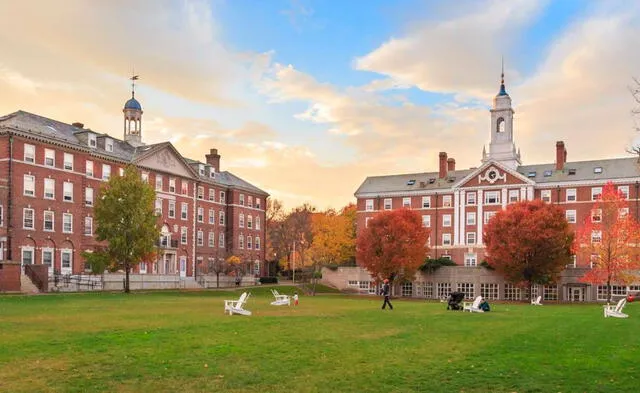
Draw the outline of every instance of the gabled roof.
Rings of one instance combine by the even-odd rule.
[[[367,177],[355,193],[355,197],[363,194],[382,193],[431,191],[446,189],[452,189],[474,169],[467,169],[465,170],[457,170],[448,172],[447,178],[439,179],[439,172],[429,172],[409,174]]]
[[[475,177],[480,175],[487,169],[492,166],[498,168],[503,171],[526,184],[534,184],[534,182],[525,176],[518,172],[504,165],[499,162],[493,160],[489,160],[479,167],[473,170],[463,179],[459,183],[462,188],[465,184]],[[500,185],[500,182],[496,183]]]
[[[216,172],[214,178],[204,175],[200,175],[199,172],[194,169],[195,176],[196,176],[202,181],[220,184],[229,187],[240,188],[257,194],[261,194],[265,196],[269,196],[269,193],[253,185],[228,171]],[[200,165],[210,166],[209,164],[196,160],[188,158],[185,158],[185,162],[191,165]]]

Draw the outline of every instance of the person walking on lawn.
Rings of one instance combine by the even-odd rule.
[[[384,284],[382,289],[382,293],[384,297],[384,301],[381,309],[385,309],[385,308],[388,303],[390,311],[391,310],[393,310],[393,307],[390,301],[390,288],[389,281],[388,279],[384,279]]]

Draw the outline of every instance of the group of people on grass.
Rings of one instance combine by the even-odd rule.
[[[393,310],[393,307],[390,301],[390,290],[389,279],[383,279],[383,285],[381,291],[381,295],[383,295],[384,299],[382,306],[383,311],[388,304],[390,310]],[[480,309],[486,312],[490,311],[490,306],[484,297],[479,305]]]

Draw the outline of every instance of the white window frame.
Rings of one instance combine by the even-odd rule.
[[[89,160],[86,160],[85,165],[85,175],[89,177],[93,177],[94,175],[94,168],[93,161]]]
[[[188,203],[182,202],[181,203],[181,220],[187,220],[188,216]]]
[[[601,199],[602,193],[602,187],[592,187],[591,190],[591,200],[594,201],[598,200],[599,196]]]
[[[452,196],[450,195],[444,195],[442,201],[442,207],[451,207],[452,205]]]
[[[94,200],[94,190],[92,187],[89,187],[85,188],[85,205],[88,206],[93,206]]]
[[[624,200],[628,200],[629,198],[629,186],[617,186],[617,191],[622,194]]]
[[[467,192],[466,195],[466,205],[467,205],[471,206],[476,205],[477,201],[475,192]]]
[[[422,199],[422,208],[430,208],[431,202],[431,197],[429,196],[423,196]]]
[[[215,225],[215,210],[211,208],[208,211],[208,223],[212,225]]]
[[[411,208],[411,198],[409,197],[403,197],[402,203],[402,207],[405,208]]]
[[[240,194],[239,197],[239,204],[242,206],[246,205],[245,204],[245,196],[244,194]]]
[[[55,167],[55,150],[51,149],[45,148],[45,152],[43,165],[49,167]]]
[[[114,148],[114,144],[112,139],[108,138],[105,138],[105,150],[108,152],[113,152]]]
[[[24,144],[24,153],[23,158],[24,162],[31,163],[35,163],[35,146],[30,144]]]
[[[33,264],[35,263],[35,248],[31,246],[22,246],[21,249],[21,263],[22,265]],[[31,257],[28,263],[25,263],[25,252],[29,252]]]
[[[566,210],[565,213],[565,217],[568,223],[574,223],[574,225],[577,221],[577,215],[576,210]]]
[[[25,174],[23,177],[23,195],[28,196],[35,197],[35,176],[33,175]]]
[[[49,273],[50,275],[53,271],[55,264],[55,252],[54,248],[47,247],[43,247],[41,255],[42,259],[42,263],[43,265],[48,266]],[[50,263],[46,263],[47,257],[46,259],[45,255],[49,255],[50,257]]]
[[[176,189],[176,179],[172,177],[170,177],[169,180],[169,192],[171,193],[175,193]]]
[[[66,202],[73,202],[73,183],[64,181],[66,182],[63,182],[63,201]]]
[[[209,198],[208,196],[209,201],[215,201],[215,191],[217,191],[213,188],[210,188],[209,191]]]
[[[544,202],[550,203],[551,201],[551,190],[541,190],[541,200]]]
[[[442,245],[452,245],[451,234],[452,233],[443,233],[442,236]]]
[[[171,218],[175,218],[176,210],[176,201],[174,200],[169,200],[168,213],[168,217]]]
[[[569,188],[571,189],[566,189],[566,202],[573,202],[577,201],[577,190],[574,188]]]
[[[102,164],[102,180],[108,181],[110,179],[111,175],[111,166],[107,164]]]
[[[476,232],[467,232],[466,235],[466,244],[469,245],[475,245],[476,243]]]
[[[69,213],[63,213],[62,216],[62,233],[73,233],[73,214]]]
[[[163,187],[163,176],[159,174],[156,174],[155,179],[155,190],[158,191],[162,191]]]
[[[197,234],[196,238],[197,242],[197,246],[201,246],[200,247],[204,246],[204,232],[201,230],[197,230]]]
[[[464,256],[464,266],[467,267],[475,267],[478,265],[477,262],[477,253],[465,253]]]
[[[246,222],[248,230],[249,229],[253,229],[253,216],[251,215],[247,215]]]
[[[598,223],[602,222],[602,209],[592,209],[590,213],[591,221],[593,223]]]
[[[93,218],[89,216],[86,216],[84,222],[84,235],[87,236],[93,236]]]
[[[219,232],[218,241],[218,247],[220,248],[224,248],[225,246],[225,236],[224,232]]]
[[[69,171],[73,171],[74,169],[74,155],[70,153],[65,152],[63,155],[63,169]]]
[[[253,247],[252,236],[248,235],[247,234],[246,241],[246,248],[248,249],[252,249]]]
[[[189,191],[189,184],[187,180],[182,179],[181,182],[181,194],[184,195],[188,195]]]
[[[181,244],[184,245],[188,243],[188,228],[186,227],[181,227]]]
[[[23,229],[31,230],[35,230],[35,210],[32,208],[23,208]]]
[[[486,191],[484,194],[484,204],[487,205],[496,205],[500,204],[500,192],[498,191]]]
[[[88,146],[92,148],[96,148],[97,146],[97,137],[95,134],[89,133],[88,136]]]
[[[449,214],[446,214],[442,215],[442,223],[443,227],[451,227],[452,222],[451,215]]]
[[[204,208],[202,207],[198,207],[197,210],[197,222],[202,223],[204,223]]]
[[[367,199],[365,202],[365,211],[373,211],[374,209],[374,200],[372,199]]]
[[[219,225],[223,226],[226,225],[226,216],[224,211],[219,211],[219,215],[218,213],[219,219]]]
[[[516,203],[519,201],[520,197],[520,190],[509,190],[508,195],[508,203]]]
[[[422,226],[426,228],[430,228],[431,226],[431,216],[429,215],[422,215]]]
[[[392,210],[392,198],[385,198],[383,202],[384,202],[384,210]]]
[[[220,191],[219,194],[219,202],[224,204],[225,202],[226,204],[226,195],[225,191]]]
[[[255,228],[256,230],[260,230],[261,228],[260,216],[256,216],[255,219]]]
[[[55,230],[55,212],[50,210],[45,210],[43,213],[43,231],[48,232],[54,232]],[[47,229],[47,225],[48,221],[51,224],[49,229]]]
[[[260,250],[261,245],[260,244],[260,237],[256,236],[255,238],[254,245],[254,249],[256,250]]]
[[[156,215],[161,216],[162,214],[163,203],[163,199],[161,198],[157,198],[155,199],[154,210]]]
[[[244,228],[244,222],[245,222],[244,218],[244,214],[240,213],[239,216],[239,228]]]
[[[244,249],[244,235],[240,234],[238,238],[238,248],[240,249]]]
[[[61,273],[64,274],[71,274],[73,270],[73,254],[71,249],[61,249],[60,251],[61,269]],[[69,266],[65,266],[65,256],[68,256],[68,260]]]
[[[201,199],[200,200],[204,199],[204,187],[202,186],[198,186],[197,189],[197,199]]]
[[[476,213],[474,212],[467,212],[466,215],[466,225],[476,225]]]
[[[46,199],[54,200],[55,198],[55,179],[51,178],[46,178],[44,179],[43,192],[43,198]]]
[[[215,232],[211,231],[209,232],[208,233],[208,247],[213,248],[211,247],[215,247]]]

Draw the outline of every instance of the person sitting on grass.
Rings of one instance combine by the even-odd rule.
[[[490,306],[488,302],[483,298],[481,303],[479,305],[479,309],[485,312],[489,312],[490,310]]]

